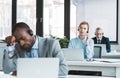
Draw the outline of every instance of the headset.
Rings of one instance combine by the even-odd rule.
[[[33,36],[33,32],[30,28],[27,32],[30,36]]]

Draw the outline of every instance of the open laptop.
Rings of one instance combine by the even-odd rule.
[[[66,60],[69,61],[83,61],[84,59],[84,53],[83,49],[73,48],[62,48],[63,53]]]
[[[106,50],[106,45],[104,44],[94,44],[94,46],[100,46],[101,48],[101,56],[107,53]]]
[[[57,58],[19,58],[17,61],[17,78],[58,78],[59,64],[59,59]]]
[[[101,46],[94,46],[94,54],[93,58],[101,58],[101,54],[102,48]]]

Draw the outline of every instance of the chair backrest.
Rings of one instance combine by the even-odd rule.
[[[93,58],[101,58],[102,51],[102,47],[100,46],[94,46],[94,54]]]

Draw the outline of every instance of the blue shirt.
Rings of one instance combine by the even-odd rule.
[[[36,36],[36,40],[35,43],[32,48],[30,52],[27,52],[26,50],[25,54],[26,59],[27,58],[31,57],[38,58],[38,40]]]
[[[89,44],[87,46],[86,43],[86,39],[81,40],[79,37],[77,37],[72,39],[71,39],[69,43],[68,48],[79,48],[84,49],[84,57],[90,59],[88,58],[92,58],[94,54],[94,50],[93,52],[94,47],[94,43],[92,39],[89,40]]]

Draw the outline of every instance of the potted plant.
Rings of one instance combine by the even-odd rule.
[[[64,38],[60,38],[52,35],[49,36],[54,39],[59,40],[59,41],[61,48],[68,48],[68,45],[69,41],[65,35]]]

